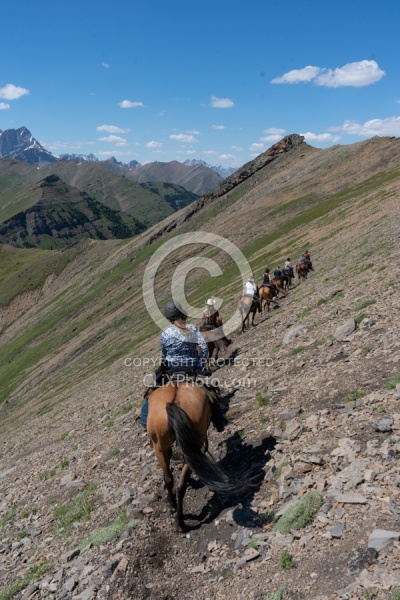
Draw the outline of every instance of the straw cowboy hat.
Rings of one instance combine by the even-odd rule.
[[[208,299],[206,303],[206,305],[213,306],[216,304],[216,301],[212,299]]]

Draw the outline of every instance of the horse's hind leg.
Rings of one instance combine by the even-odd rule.
[[[173,490],[174,483],[173,476],[170,466],[170,460],[172,453],[171,448],[164,452],[160,449],[156,443],[154,443],[154,448],[157,460],[160,466],[163,471],[165,487],[167,491],[169,504],[170,503],[175,509],[176,505],[176,499]]]
[[[187,464],[183,466],[179,483],[177,487],[177,513],[176,517],[177,519],[177,523],[179,527],[184,528],[185,526],[183,516],[183,500],[186,492],[187,486],[188,481],[191,473],[191,470]]]

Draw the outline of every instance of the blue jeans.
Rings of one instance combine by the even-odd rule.
[[[148,399],[145,399],[144,403],[142,406],[141,410],[140,423],[145,426],[147,425],[148,409]]]

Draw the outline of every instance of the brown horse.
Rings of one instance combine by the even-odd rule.
[[[299,281],[300,281],[303,279],[307,279],[309,269],[308,265],[304,263],[301,263],[296,265],[296,270]]]
[[[259,290],[260,304],[263,311],[267,308],[267,311],[270,311],[270,304],[271,302],[278,306],[279,306],[278,302],[274,299],[274,294],[273,290],[269,287],[265,285],[260,287]]]
[[[252,316],[252,325],[254,325],[254,321],[255,313],[259,310],[259,306],[252,296],[243,295],[240,299],[238,304],[238,308],[240,313],[242,324],[242,332],[244,332],[246,327],[247,322],[247,328],[250,328],[250,313]]]
[[[208,348],[208,367],[217,362],[219,357],[219,353],[223,351],[231,344],[231,340],[226,337],[221,327],[214,328],[206,325],[200,327],[200,331],[203,337],[207,344]]]
[[[279,294],[280,291],[285,297],[287,294],[287,292],[285,291],[283,283],[281,279],[272,279],[271,283],[277,288]]]
[[[151,439],[158,463],[163,471],[165,486],[167,490],[169,503],[177,510],[176,516],[178,525],[184,529],[183,508],[183,502],[189,477],[192,471],[196,474],[201,481],[212,491],[228,497],[234,497],[246,494],[251,488],[252,483],[250,479],[243,481],[234,481],[202,450],[202,446],[207,443],[207,431],[211,420],[210,393],[205,387],[187,381],[182,383],[171,382],[153,391],[149,396],[149,409],[147,421],[147,431]],[[173,476],[170,466],[173,445],[175,440],[182,451],[185,461],[177,488],[176,497],[173,491],[174,483]]]

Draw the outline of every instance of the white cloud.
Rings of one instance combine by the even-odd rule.
[[[385,119],[375,119],[367,121],[363,124],[353,121],[345,121],[341,126],[329,128],[333,131],[337,131],[343,134],[350,135],[356,135],[361,137],[386,136],[400,136],[400,117],[390,117]]]
[[[200,132],[196,130],[190,131],[190,130],[185,132],[188,134],[193,135],[199,135],[200,133]]]
[[[335,88],[348,86],[357,87],[363,87],[377,82],[386,74],[374,60],[363,60],[358,62],[349,63],[343,66],[332,69],[323,68],[315,66],[307,66],[302,69],[289,71],[283,75],[272,80],[271,83],[280,84],[292,84],[314,82],[316,85]]]
[[[225,153],[220,155],[219,154],[219,159],[222,160],[227,160],[232,161],[230,160],[235,160],[236,158],[235,156],[227,153]]]
[[[107,62],[102,62],[101,64],[104,68],[108,69],[110,68],[110,64],[106,63]]]
[[[109,133],[126,133],[128,130],[121,128],[117,126],[109,125],[101,125],[96,128],[96,131],[105,131]]]
[[[123,138],[119,136],[112,135],[108,135],[110,136],[99,138],[99,141],[110,143],[114,143],[118,146],[123,146],[127,145],[127,141]]]
[[[264,144],[262,143],[253,143],[249,148],[250,151],[253,152],[260,151],[264,149]]]
[[[307,66],[302,69],[292,70],[279,77],[272,79],[271,83],[278,84],[292,84],[312,81],[318,74],[322,70],[318,67],[314,66]]]
[[[144,107],[144,104],[141,102],[136,102],[138,101],[133,102],[129,100],[124,100],[118,104],[121,108],[139,108]]]
[[[286,131],[284,129],[274,128],[269,128],[263,131],[263,133],[265,133],[273,135],[278,135],[282,136],[284,135]]]
[[[232,146],[232,150],[237,151],[243,151],[243,147],[239,146]]]
[[[261,142],[266,142],[264,143],[272,142],[276,142],[281,140],[282,138],[282,134],[273,134],[275,135],[270,135],[262,137],[260,139]]]
[[[161,142],[153,141],[149,141],[146,145],[147,148],[155,148],[163,146]]]
[[[340,141],[341,137],[341,136],[337,135],[333,135],[328,133],[315,134],[311,132],[308,132],[304,133],[299,134],[303,136],[307,142],[321,142],[336,143]]]
[[[2,102],[0,102],[0,110],[5,110],[10,109],[10,104]]]
[[[30,93],[27,89],[20,87],[15,86],[12,84],[5,84],[7,85],[0,89],[0,98],[8,100],[15,100],[21,97]]]
[[[215,96],[211,96],[211,106],[214,108],[230,108],[234,106],[234,102],[228,98],[219,98]]]
[[[197,142],[196,138],[192,135],[184,134],[172,134],[171,136],[170,134],[170,139],[184,143],[192,143]]]
[[[218,154],[218,152],[214,150],[206,150],[205,152],[204,150],[202,154],[208,156],[212,156]]]
[[[211,128],[217,130],[224,130],[225,128],[225,126],[221,125],[212,125]]]
[[[111,151],[104,151],[96,152],[97,157],[108,157],[112,156],[116,158],[118,157],[121,158],[132,158],[134,154],[130,151],[119,151],[113,150]]]
[[[378,64],[374,61],[363,60],[363,61],[346,64],[342,67],[331,70],[331,69],[325,71],[318,75],[316,82],[318,86],[335,87],[342,87],[346,86],[363,87],[378,82],[385,74],[385,72],[379,68]]]

